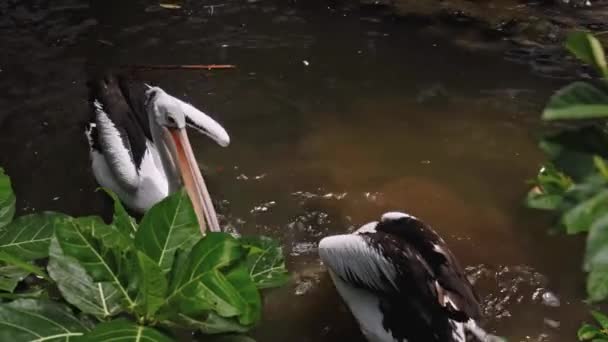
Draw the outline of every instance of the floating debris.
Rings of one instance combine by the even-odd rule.
[[[166,3],[160,3],[159,6],[165,9],[181,9],[182,7],[182,6],[178,4]]]
[[[558,321],[547,318],[543,318],[545,319],[543,320],[546,325],[552,328],[557,329],[560,327],[561,323]]]
[[[550,307],[557,307],[561,306],[559,298],[556,295],[549,291],[547,291],[542,294],[542,304]]]

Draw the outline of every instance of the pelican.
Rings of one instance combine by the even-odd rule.
[[[142,213],[184,185],[194,207],[201,230],[205,231],[205,219],[211,231],[220,231],[216,214],[204,181],[191,148],[185,126],[193,128],[209,137],[221,146],[227,146],[231,140],[224,128],[210,117],[189,104],[166,93],[163,89],[138,82],[124,76],[108,75],[102,78],[89,82],[91,118],[85,130],[89,146],[93,174],[100,185],[113,191],[128,207],[137,212]]]
[[[495,336],[488,334],[478,326],[477,321],[481,316],[479,301],[471,285],[443,239],[427,225],[414,216],[399,212],[384,213],[379,221],[367,223],[353,233],[326,237],[319,242],[319,256],[327,267],[334,285],[356,319],[365,337],[371,342],[451,342],[478,341],[501,341]]]

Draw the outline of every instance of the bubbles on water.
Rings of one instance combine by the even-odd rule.
[[[381,202],[384,196],[381,192],[366,192],[362,194],[367,201],[376,203]]]
[[[288,225],[289,230],[293,230],[306,233],[312,237],[317,238],[324,234],[320,227],[326,227],[332,222],[328,214],[322,211],[312,210],[299,215],[290,223]]]
[[[250,211],[253,214],[258,214],[266,212],[276,205],[276,202],[274,201],[269,201],[256,206]]]
[[[303,200],[315,199],[336,200],[342,200],[347,197],[348,193],[346,192],[336,193],[332,192],[324,193],[316,193],[305,191],[299,191],[292,193],[292,196],[299,198]]]
[[[553,307],[553,305],[559,304],[557,297],[546,289],[547,281],[546,277],[535,271],[532,267],[519,265],[509,266],[501,266],[496,269],[491,268],[486,265],[471,266],[466,269],[469,280],[474,284],[477,289],[485,289],[490,290],[488,294],[482,297],[482,305],[485,316],[499,319],[511,317],[513,308],[517,305],[542,301],[543,304]],[[548,304],[545,304],[545,297]]]
[[[317,243],[309,242],[296,242],[292,247],[292,249],[290,255],[293,256],[297,256],[316,253],[317,247]]]

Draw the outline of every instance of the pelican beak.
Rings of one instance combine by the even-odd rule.
[[[223,127],[211,117],[191,105],[180,100],[179,101],[181,108],[185,115],[186,121],[186,125],[209,137],[222,147],[227,147],[230,143],[230,137]]]
[[[192,150],[185,127],[183,128],[165,128],[166,132],[171,138],[174,144],[175,150],[175,157],[177,166],[181,175],[182,181],[191,200],[197,217],[202,234],[205,235],[207,223],[211,232],[220,232],[220,228],[215,210],[212,203],[208,190],[197,163]]]

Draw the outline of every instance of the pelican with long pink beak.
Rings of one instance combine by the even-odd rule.
[[[222,147],[229,145],[230,139],[225,129],[212,118],[188,103],[170,95],[160,88],[119,76],[110,75],[89,83],[92,115],[85,132],[89,143],[93,174],[100,185],[113,191],[126,206],[137,212],[142,213],[172,193],[184,186],[192,202],[202,231],[208,226],[210,231],[220,231],[218,219],[207,188],[193,153],[185,127],[190,127],[209,137]]]

